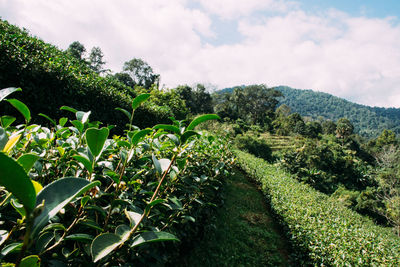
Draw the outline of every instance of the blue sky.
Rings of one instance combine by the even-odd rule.
[[[123,63],[135,57],[141,58],[150,64],[161,77],[161,84],[168,88],[183,84],[205,83],[211,88],[222,88],[245,84],[265,84],[269,86],[286,85],[296,88],[323,91],[359,103],[375,106],[400,107],[400,1],[390,0],[338,0],[332,1],[298,0],[115,0],[94,0],[0,0],[0,16],[12,23],[28,29],[33,34],[63,49],[74,41],[81,41],[89,51],[92,46],[99,46],[104,53],[108,68],[115,72],[121,71]]]

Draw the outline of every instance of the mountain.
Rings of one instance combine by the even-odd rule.
[[[326,93],[307,90],[294,89],[286,86],[280,86],[273,89],[281,91],[285,98],[280,99],[280,104],[285,104],[290,107],[292,112],[296,112],[305,117],[310,117],[315,120],[321,117],[327,119],[334,121],[344,117],[350,120],[354,126],[357,133],[366,137],[376,137],[385,129],[393,130],[396,134],[400,134],[400,108],[387,108],[373,107],[357,104],[335,96]]]

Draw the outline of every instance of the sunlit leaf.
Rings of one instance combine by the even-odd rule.
[[[15,160],[0,152],[0,184],[6,188],[10,192],[23,204],[28,214],[33,210],[35,206],[36,196],[35,190],[30,178],[27,175],[25,171],[22,166],[15,161]]]
[[[137,131],[132,137],[131,141],[133,145],[137,145],[141,139],[151,132],[153,131],[150,129],[142,129],[144,130]]]
[[[127,217],[128,218],[130,222],[130,226],[132,227],[137,224],[140,220],[140,219],[142,216],[143,212],[139,213],[140,212],[131,211],[127,211],[129,210],[125,209],[124,212]]]
[[[104,127],[100,129],[92,128],[91,128],[87,130],[85,135],[88,146],[92,154],[96,157],[100,155],[104,147],[105,141],[106,141],[109,134],[109,132],[108,128]]]
[[[65,127],[64,126],[68,120],[68,118],[63,117],[59,119],[59,124],[61,127]]]
[[[208,121],[206,120],[211,120],[220,119],[220,117],[218,115],[214,114],[204,114],[194,119],[189,125],[186,129],[186,131],[192,130],[198,125],[203,122]]]
[[[82,133],[84,128],[84,124],[80,121],[78,120],[74,120],[70,122],[72,123],[71,124],[75,126],[78,130],[81,134]]]
[[[1,89],[0,92],[0,102],[6,98],[6,97],[14,92],[18,91],[22,91],[22,89],[21,88],[9,87],[10,88]]]
[[[92,167],[92,162],[91,162],[86,158],[80,155],[75,155],[71,157],[73,158],[84,165],[85,169],[86,168],[91,174],[93,170]]]
[[[32,234],[34,236],[44,227],[49,220],[53,217],[66,205],[73,200],[78,196],[84,193],[90,189],[101,184],[99,181],[89,182],[88,180],[74,177],[68,177],[66,178],[62,178],[55,181],[43,188],[37,196],[36,201],[36,205],[41,204],[44,200],[44,207],[42,212],[39,216],[35,218]]]
[[[31,255],[22,259],[19,266],[22,267],[40,267],[40,263],[41,261],[39,257],[40,256],[35,255]]]
[[[8,141],[8,137],[6,132],[1,126],[0,129],[0,151],[2,151],[5,146],[6,145]]]
[[[150,94],[142,94],[134,98],[134,100],[132,102],[132,109],[135,110],[137,108],[150,97]]]
[[[16,118],[11,116],[5,115],[1,117],[0,116],[0,120],[2,127],[6,128],[13,123],[16,119]]]
[[[161,166],[161,169],[162,173],[166,171],[168,168],[171,162],[171,160],[167,159],[160,159],[159,162]]]
[[[112,233],[105,233],[97,236],[93,241],[90,248],[92,256],[93,262],[97,262],[98,261],[106,256],[121,244],[122,240],[120,236]]]
[[[91,111],[85,112],[81,111],[77,111],[76,114],[76,116],[77,120],[78,120],[83,123],[83,124],[87,122],[89,117],[91,113]]]
[[[21,134],[19,134],[11,136],[6,144],[3,149],[4,152],[9,153],[12,149],[17,143],[21,136]]]
[[[180,241],[177,237],[172,234],[165,232],[158,232],[150,231],[152,232],[147,232],[141,233],[135,236],[132,240],[133,241],[130,247],[134,247],[149,243],[155,242],[172,241]]]
[[[23,167],[26,172],[26,173],[30,173],[29,172],[34,165],[35,163],[40,157],[39,155],[31,153],[28,153],[21,155],[17,160],[17,162]]]
[[[189,131],[185,131],[183,135],[181,137],[181,142],[184,143],[191,137],[197,135],[198,135],[200,134],[194,131],[190,130]]]
[[[29,122],[31,120],[31,116],[29,108],[22,102],[16,99],[9,99],[5,101],[7,101],[19,111],[24,117],[27,122]]]
[[[155,126],[154,125],[153,129],[161,129],[165,130],[170,131],[178,135],[180,135],[180,131],[179,128],[173,125],[159,124]]]
[[[64,110],[69,111],[75,114],[77,112],[79,112],[77,110],[71,107],[67,106],[63,106],[59,109],[61,110]]]

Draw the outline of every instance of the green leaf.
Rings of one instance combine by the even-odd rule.
[[[200,134],[194,131],[190,130],[189,131],[185,131],[183,135],[181,137],[181,142],[184,143],[185,143],[191,136],[198,135]]]
[[[66,205],[73,200],[78,196],[84,193],[90,189],[101,184],[99,181],[90,182],[84,179],[73,177],[65,177],[67,178],[62,178],[55,181],[43,188],[37,196],[36,205],[41,204],[44,200],[44,205],[43,210],[39,216],[35,218],[32,232],[32,236],[35,236],[46,224],[49,220],[53,217]]]
[[[85,112],[81,111],[77,111],[76,114],[76,116],[77,120],[78,120],[83,123],[83,124],[87,122],[89,117],[91,113],[91,111]]]
[[[150,211],[150,209],[156,205],[160,204],[161,203],[165,202],[165,200],[163,199],[157,199],[155,200],[154,200],[148,204],[147,205],[144,212],[148,215],[148,214]]]
[[[189,125],[186,129],[186,131],[192,130],[198,125],[203,122],[208,121],[206,120],[211,120],[220,119],[220,117],[218,115],[214,114],[204,114],[194,119]]]
[[[19,266],[22,267],[40,267],[40,260],[39,256],[35,255],[31,255],[22,259]]]
[[[180,132],[179,128],[173,125],[160,124],[153,126],[153,129],[161,129],[165,130],[170,131],[178,135],[179,136],[180,136]]]
[[[50,121],[55,127],[57,124],[55,121],[48,116],[42,113],[39,113],[38,115],[43,117]]]
[[[115,230],[115,234],[121,237],[121,239],[124,243],[129,237],[129,233],[130,235],[131,228],[126,225],[119,225]]]
[[[147,94],[142,94],[136,97],[132,102],[132,109],[134,110],[140,106],[140,104],[141,104],[145,101],[150,97],[150,94],[145,93]]]
[[[156,158],[154,154],[153,153],[152,158],[155,169],[158,174],[161,174],[162,172],[161,164],[160,163],[158,159]]]
[[[165,159],[160,159],[159,162],[161,166],[161,169],[162,173],[166,171],[168,168],[171,162],[171,160],[167,159],[163,158]]]
[[[116,248],[121,244],[122,240],[120,236],[112,233],[105,233],[97,236],[93,241],[90,248],[92,256],[93,262],[96,262],[108,255]]]
[[[77,110],[71,107],[67,106],[63,106],[59,109],[61,110],[64,110],[69,111],[75,114],[77,112],[79,112]]]
[[[68,120],[68,118],[64,117],[63,117],[59,119],[59,124],[61,127],[65,127],[64,126]]]
[[[1,126],[0,129],[0,151],[2,151],[5,146],[6,145],[8,141],[8,137],[6,133],[5,128],[4,130]]]
[[[18,91],[22,91],[22,89],[21,88],[9,87],[10,88],[1,89],[0,92],[0,102],[4,99],[9,95],[14,92]]]
[[[140,212],[129,211],[126,209],[125,208],[124,212],[127,217],[128,218],[130,222],[130,226],[132,227],[136,225],[140,220],[140,219],[142,216],[143,212],[139,213]]]
[[[26,173],[30,173],[29,172],[35,163],[40,157],[39,155],[31,153],[27,153],[20,156],[17,160],[17,161],[24,169]]]
[[[123,113],[128,117],[128,120],[130,120],[132,115],[130,112],[122,108],[115,108],[115,110],[121,111]]]
[[[0,119],[2,127],[6,128],[13,123],[16,119],[16,118],[11,116],[5,115],[1,117],[0,118]]]
[[[31,120],[31,116],[29,108],[22,102],[16,99],[9,99],[5,101],[7,101],[19,111],[24,117],[27,123],[28,122]]]
[[[94,237],[92,235],[80,233],[81,234],[72,234],[65,237],[65,240],[70,240],[77,241],[81,242],[88,243],[92,242]]]
[[[134,247],[142,245],[148,243],[156,242],[171,241],[180,241],[177,237],[172,234],[165,232],[156,232],[153,231],[149,232],[145,232],[137,235],[131,240],[133,241],[130,247]]]
[[[87,130],[85,135],[88,146],[92,154],[96,157],[100,155],[103,149],[105,142],[106,141],[109,134],[109,132],[108,128],[104,127],[100,129],[92,128],[90,128]]]
[[[0,152],[0,184],[2,185],[18,199],[24,206],[28,214],[34,210],[36,199],[36,195],[34,187],[30,179],[27,175],[23,167],[14,160],[3,153]]]
[[[84,126],[82,122],[78,120],[73,120],[72,122],[71,120],[71,124],[75,126],[78,130],[81,134],[82,133],[84,128]]]
[[[85,169],[86,168],[91,174],[93,170],[92,167],[92,162],[91,162],[86,158],[80,155],[75,155],[71,157],[73,158],[84,165]]]
[[[142,138],[151,132],[153,131],[150,129],[144,129],[142,130],[141,130],[137,132],[132,136],[131,141],[133,145],[137,145]]]
[[[1,251],[0,255],[0,259],[1,259],[7,255],[11,253],[15,253],[20,251],[22,247],[22,243],[12,243],[4,247]]]
[[[8,231],[4,230],[0,230],[0,245],[3,244],[3,243],[6,239],[9,233]]]

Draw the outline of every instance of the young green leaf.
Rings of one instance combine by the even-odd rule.
[[[17,143],[21,136],[21,134],[19,134],[11,136],[6,144],[3,149],[4,152],[9,153],[12,149]]]
[[[77,234],[72,234],[65,237],[65,240],[72,240],[81,242],[85,243],[89,243],[93,241],[94,237],[93,236],[88,234],[79,233]]]
[[[179,128],[173,125],[160,124],[153,126],[153,129],[161,129],[165,130],[170,131],[178,135],[179,136],[180,136],[180,132]]]
[[[55,121],[48,116],[42,113],[39,113],[38,115],[43,117],[50,121],[55,127],[57,124]]]
[[[75,155],[71,157],[73,158],[84,165],[85,169],[86,168],[91,174],[93,170],[92,167],[92,162],[91,162],[86,158],[80,155]]]
[[[63,117],[59,119],[59,124],[61,127],[65,127],[64,126],[68,120],[68,118],[64,117]]]
[[[83,124],[87,122],[89,117],[91,113],[91,111],[85,112],[81,111],[77,111],[76,114],[76,116],[77,120],[78,120],[83,123]]]
[[[73,120],[72,122],[71,120],[71,124],[75,126],[78,130],[81,134],[82,133],[84,128],[84,126],[82,122],[78,120]]]
[[[99,181],[89,182],[88,180],[74,177],[65,177],[67,178],[62,178],[55,181],[43,188],[37,196],[36,201],[36,205],[41,204],[44,200],[44,206],[43,210],[39,216],[35,218],[32,232],[32,236],[37,235],[41,229],[45,226],[48,221],[53,217],[66,205],[73,200],[78,196],[84,193],[90,189],[101,184]]]
[[[77,110],[71,107],[67,106],[63,106],[59,109],[61,110],[64,110],[69,111],[75,114],[77,112],[79,112]]]
[[[22,267],[40,267],[40,260],[39,256],[35,255],[31,255],[22,259],[19,266]]]
[[[131,143],[134,145],[137,145],[141,139],[151,132],[153,130],[149,129],[145,129],[141,130],[137,132],[133,135],[131,139]]]
[[[132,101],[132,109],[135,110],[137,108],[150,97],[150,94],[142,94],[138,96]]]
[[[153,153],[152,158],[153,162],[156,172],[161,175],[162,171],[161,165],[159,161],[155,156]]]
[[[30,173],[29,172],[35,163],[40,157],[39,155],[31,153],[27,153],[20,156],[17,160],[17,161],[24,169],[26,173]]]
[[[1,117],[0,118],[0,122],[2,127],[6,128],[13,123],[16,119],[16,118],[11,116],[5,115]]]
[[[9,95],[14,92],[18,91],[22,91],[22,89],[21,88],[9,87],[10,88],[1,89],[0,92],[0,102],[4,99]]]
[[[220,117],[218,115],[214,114],[204,114],[194,119],[189,125],[186,129],[186,131],[192,130],[198,125],[203,122],[208,121],[206,120],[211,120],[220,119]]]
[[[19,111],[24,117],[27,123],[28,122],[31,120],[31,116],[29,108],[22,102],[16,99],[9,99],[5,101],[7,101]]]
[[[141,233],[135,236],[132,240],[133,241],[130,247],[134,247],[142,245],[148,243],[156,242],[169,241],[180,241],[177,237],[172,234],[165,232],[161,232],[149,231],[151,232],[147,232]]]
[[[36,200],[36,193],[33,185],[22,166],[18,164],[15,160],[0,152],[0,184],[6,188],[10,192],[23,204],[25,209],[28,215],[34,209]]]
[[[181,137],[181,142],[184,143],[192,136],[197,135],[198,135],[200,134],[196,132],[191,130],[186,130],[182,136]]]
[[[105,233],[97,236],[93,241],[90,248],[92,256],[93,262],[97,262],[98,261],[106,256],[121,244],[122,240],[120,236],[112,233]]]
[[[106,141],[109,134],[109,132],[108,128],[104,127],[100,129],[92,128],[91,128],[87,130],[85,135],[88,146],[92,154],[96,157],[100,155],[103,149],[105,142]]]

